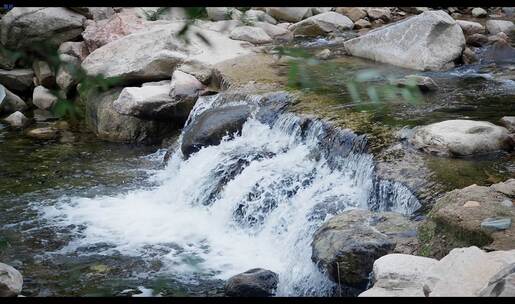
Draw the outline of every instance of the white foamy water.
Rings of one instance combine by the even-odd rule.
[[[165,267],[161,270],[188,281],[197,276],[225,279],[252,268],[262,267],[279,274],[278,295],[329,295],[334,286],[316,267],[311,260],[311,244],[313,232],[328,218],[348,208],[367,208],[373,191],[373,163],[370,154],[354,152],[333,156],[337,161],[337,166],[330,166],[320,149],[321,124],[313,123],[307,131],[302,129],[298,118],[290,114],[283,114],[270,126],[250,118],[244,125],[241,134],[216,146],[205,147],[184,161],[180,149],[173,154],[165,169],[152,176],[158,186],[117,195],[91,198],[64,198],[54,205],[43,210],[43,216],[58,226],[81,225],[85,228],[61,252],[74,252],[78,247],[99,243],[108,243],[114,246],[101,254],[112,254],[115,250],[126,255],[159,258]],[[393,210],[400,212],[411,212],[413,208],[413,197],[401,192],[392,198]],[[208,108],[201,100],[197,107]],[[197,109],[191,119],[201,111]]]

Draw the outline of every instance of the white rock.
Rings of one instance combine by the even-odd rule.
[[[453,61],[460,56],[465,46],[465,38],[461,29],[452,17],[441,11],[427,11],[421,14],[371,31],[359,37],[348,40],[344,44],[347,51],[351,55],[418,70],[440,70],[454,67]]]
[[[416,148],[429,153],[445,156],[464,156],[490,152],[510,148],[511,142],[507,129],[503,127],[497,126],[489,122],[482,121],[462,120],[448,120],[416,128],[409,140]]]
[[[465,35],[470,35],[478,33],[484,33],[485,31],[485,27],[479,23],[470,21],[460,20],[455,20],[462,29]]]
[[[23,127],[29,124],[29,119],[22,113],[18,111],[16,111],[10,115],[6,118],[3,120],[6,122],[12,127],[19,128]]]
[[[125,87],[117,99],[113,103],[113,107],[119,114],[134,116],[140,118],[154,119],[160,116],[165,116],[164,113],[170,105],[174,102],[173,98],[169,96],[170,91],[170,87],[169,83],[164,85],[148,85],[140,87]]]
[[[179,101],[189,99],[194,99],[199,96],[200,92],[204,90],[207,87],[201,83],[198,79],[191,75],[178,70],[175,70],[172,76],[171,85],[170,96],[175,100]]]
[[[59,87],[63,92],[68,93],[73,86],[77,84],[77,73],[79,72],[80,64],[79,59],[73,56],[65,54],[60,54],[61,64],[58,69],[56,78],[56,82]]]
[[[305,18],[310,17],[312,14],[311,8],[307,7],[267,7],[267,13],[274,18],[278,20],[292,22],[296,22],[300,21]]]
[[[345,30],[352,29],[353,23],[349,18],[345,16],[335,12],[327,12],[310,17],[304,20],[294,24],[289,28],[293,32],[294,36],[317,36],[326,34],[332,32],[336,32]]]
[[[268,43],[272,42],[272,38],[261,28],[257,27],[245,26],[241,26],[243,27],[238,27],[233,30],[230,34],[230,38],[236,40],[240,40],[250,42],[254,44],[261,44]]]
[[[473,11],[471,12],[474,17],[486,17],[488,13],[487,12],[487,11],[482,8],[478,7],[471,10]]]
[[[0,89],[4,89],[3,90],[5,94],[4,98],[0,100],[0,113],[12,113],[18,111],[22,111],[28,108],[25,102],[18,96],[10,91],[2,85],[0,83]]]
[[[503,32],[507,34],[509,34],[513,31],[515,30],[515,26],[513,22],[512,21],[500,20],[490,20],[486,21],[486,27],[489,33],[494,35]]]
[[[511,132],[515,132],[515,116],[505,116],[501,118],[500,122]]]
[[[22,276],[20,272],[14,268],[4,263],[0,263],[0,297],[11,297],[19,295],[22,289],[23,284],[23,280]]]
[[[42,86],[38,86],[34,89],[33,96],[33,104],[38,107],[38,108],[43,110],[47,110],[51,109],[53,105],[57,102],[58,98],[58,97],[51,93],[49,90]]]

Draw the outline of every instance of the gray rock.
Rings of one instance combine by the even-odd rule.
[[[383,8],[374,7],[370,8],[367,8],[366,10],[368,15],[371,20],[376,20],[380,19],[386,22],[390,21],[391,19],[391,13],[389,9],[387,8]]]
[[[40,109],[44,110],[48,110],[52,108],[57,101],[58,97],[54,95],[51,91],[42,86],[38,86],[34,89],[33,96],[33,104]]]
[[[366,17],[367,17],[367,13],[365,9],[358,7],[336,7],[336,12],[344,15],[354,22],[355,22]]]
[[[236,40],[240,40],[250,42],[254,44],[261,44],[268,43],[272,42],[272,38],[261,28],[257,27],[245,26],[241,26],[243,27],[238,27],[231,31],[230,38]]]
[[[37,122],[42,122],[55,121],[59,119],[60,118],[51,112],[46,110],[36,109],[33,111],[34,115],[34,120]]]
[[[502,32],[509,34],[513,31],[515,30],[515,26],[513,22],[512,21],[502,20],[490,20],[486,21],[486,28],[490,34],[496,34]]]
[[[289,30],[282,27],[265,22],[256,22],[255,21],[254,26],[263,29],[271,38],[276,39],[283,39],[287,41],[291,40],[293,37],[292,33]]]
[[[29,131],[25,134],[29,137],[37,139],[44,140],[56,139],[59,135],[59,130],[55,128],[51,127],[44,127],[40,128],[36,128]]]
[[[506,182],[501,182],[491,185],[490,187],[496,191],[500,192],[510,197],[515,197],[515,179],[512,178],[505,181]]]
[[[233,7],[206,7],[207,14],[209,19],[215,21],[227,20],[234,19],[242,14],[240,11]]]
[[[292,22],[298,22],[305,18],[310,17],[312,14],[311,8],[307,7],[268,7],[266,11],[268,14],[277,20]]]
[[[15,297],[20,294],[23,284],[23,280],[22,276],[20,272],[14,268],[4,263],[0,263],[0,297]]]
[[[358,19],[354,24],[354,28],[356,29],[369,28],[371,27],[371,23],[368,21],[364,19]]]
[[[30,123],[30,120],[22,113],[18,111],[16,111],[10,115],[6,118],[3,120],[6,122],[12,127],[17,128],[22,128],[26,126]]]
[[[500,121],[502,125],[506,127],[510,132],[515,132],[515,116],[503,116]]]
[[[89,53],[87,46],[86,46],[84,41],[79,41],[81,42],[65,42],[61,44],[58,50],[59,54],[64,54],[73,56],[77,58],[81,61],[82,61],[86,58]]]
[[[252,10],[246,10],[243,16],[244,20],[246,20],[252,22],[265,22],[271,24],[277,24],[277,20],[276,20],[265,12],[263,11],[250,9]]]
[[[12,113],[18,111],[23,111],[27,109],[27,106],[25,102],[18,96],[10,91],[2,85],[0,83],[0,89],[1,91],[2,89],[5,94],[4,98],[0,100],[0,113]]]
[[[0,41],[6,48],[16,49],[24,47],[30,47],[37,43],[44,43],[59,46],[62,42],[70,40],[79,36],[83,30],[83,24],[85,17],[77,13],[62,7],[15,7],[2,17],[0,24]]]
[[[395,81],[394,82],[393,84],[399,86],[399,87],[412,86],[416,86],[422,91],[435,91],[439,88],[435,81],[431,78],[426,76],[414,75],[408,75],[403,78]]]
[[[50,88],[54,86],[56,82],[55,76],[48,63],[44,62],[45,61],[36,60],[33,64],[33,70],[37,80],[38,85],[41,85],[45,87]]]
[[[57,84],[62,91],[66,94],[78,83],[78,74],[80,67],[80,60],[76,57],[70,55],[64,54],[60,54],[61,64],[58,69],[57,74],[56,80]]]
[[[421,14],[371,31],[359,37],[344,42],[345,49],[351,55],[418,70],[441,70],[450,68],[454,66],[454,60],[460,57],[466,42],[463,33],[452,17],[441,11],[427,11]]]
[[[277,287],[278,281],[278,275],[272,271],[260,268],[255,268],[229,278],[225,286],[225,295],[232,297],[264,297],[273,296]]]
[[[194,121],[184,128],[183,133],[183,139],[181,149],[183,154],[186,158],[193,153],[199,151],[202,147],[219,144],[222,138],[226,135],[230,135],[241,132],[243,125],[250,115],[251,111],[251,107],[247,105],[236,105],[209,109],[200,114]]]
[[[506,129],[488,122],[483,121],[461,120],[449,120],[424,126],[416,127],[409,142],[419,149],[425,152],[442,156],[468,156],[478,154],[511,149],[512,141]]]
[[[107,19],[116,13],[112,7],[70,7],[70,9],[88,18],[88,19],[99,20]]]
[[[479,33],[481,34],[485,32],[485,27],[479,23],[470,21],[460,20],[456,20],[456,23],[461,27],[463,31],[466,36],[474,34]]]
[[[472,10],[471,12],[474,17],[486,17],[488,15],[487,11],[482,8],[478,7],[473,9]]]
[[[466,38],[466,43],[469,45],[477,47],[480,47],[488,43],[489,41],[487,36],[482,34],[477,33],[471,35]]]
[[[510,228],[512,223],[511,218],[488,218],[481,222],[481,228],[490,231],[498,231],[505,230]]]
[[[32,69],[22,69],[4,70],[0,69],[0,83],[10,90],[20,93],[27,92],[32,88],[33,84],[33,80],[34,74]]]
[[[416,229],[414,224],[410,223],[408,219],[397,213],[387,212],[374,213],[370,211],[357,209],[343,212],[323,224],[314,234],[312,245],[312,259],[322,271],[326,273],[331,280],[363,291],[367,285],[369,274],[372,270],[374,261],[384,255],[394,252],[398,241],[409,236],[413,237],[413,233]]]
[[[485,297],[515,297],[515,264],[510,264],[502,269],[495,275],[492,277],[485,288],[479,292],[479,296]]]
[[[352,29],[354,23],[347,17],[342,15],[335,12],[328,12],[313,16],[292,25],[289,29],[293,32],[294,36],[315,36],[324,35],[328,33],[334,32],[338,32],[346,30]]]
[[[206,86],[193,76],[187,73],[181,71],[177,70],[172,74],[170,96],[178,102],[184,102],[189,103],[193,106],[197,98],[206,88]]]

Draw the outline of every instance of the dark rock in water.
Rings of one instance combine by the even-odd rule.
[[[511,218],[488,218],[481,222],[481,228],[486,230],[493,231],[498,231],[505,230],[511,227],[512,221],[511,223]]]
[[[6,264],[0,263],[0,297],[15,297],[21,292],[23,283],[23,279],[21,273],[14,268]]]
[[[477,33],[476,33],[468,36],[467,35],[466,42],[467,44],[472,46],[479,47],[488,44],[489,41],[487,36],[483,34]]]
[[[315,233],[312,244],[312,259],[322,271],[326,272],[332,281],[354,288],[357,292],[365,290],[374,261],[380,257],[396,250],[397,242],[403,239],[414,237],[415,225],[406,218],[399,214],[391,212],[374,213],[367,210],[349,210],[332,218],[321,226]]]
[[[255,268],[234,276],[228,280],[225,286],[225,292],[226,296],[237,297],[264,297],[273,296],[277,287],[278,281],[278,275],[272,271],[260,268]]]
[[[234,106],[229,106],[218,108],[209,109],[202,113],[190,124],[184,129],[183,139],[181,149],[185,157],[189,157],[189,155],[200,150],[202,147],[219,144],[222,139],[225,135],[230,135],[241,132],[242,126],[249,117],[251,113],[251,106],[247,105],[238,105]]]

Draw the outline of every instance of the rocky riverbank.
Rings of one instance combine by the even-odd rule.
[[[515,138],[513,101],[506,111],[508,115],[494,121],[463,119],[443,119],[398,130],[372,122],[370,115],[358,111],[334,112],[323,101],[328,96],[291,88],[288,73],[299,57],[279,55],[279,48],[321,37],[335,46],[317,51],[314,57],[320,62],[341,58],[362,58],[372,65],[387,64],[410,70],[391,82],[398,87],[417,87],[426,97],[443,89],[432,77],[417,75],[423,72],[442,72],[482,64],[496,67],[496,83],[513,85],[513,66],[515,62],[513,8],[448,7],[444,8],[402,7],[363,8],[359,7],[312,8],[306,7],[207,8],[204,15],[192,17],[183,8],[15,8],[2,15],[0,22],[0,112],[3,122],[22,136],[45,142],[75,143],[81,132],[91,132],[101,140],[124,143],[154,145],[168,148],[182,128],[182,144],[179,148],[185,160],[202,148],[217,145],[230,134],[241,133],[244,123],[254,114],[262,122],[273,121],[280,112],[294,112],[301,116],[304,133],[319,118],[333,121],[323,125],[322,154],[331,163],[331,158],[362,147],[350,147],[338,130],[348,128],[368,138],[367,146],[375,154],[374,197],[369,200],[369,210],[349,210],[335,212],[313,234],[311,262],[335,284],[332,296],[444,296],[448,295],[483,296],[513,296],[513,265],[515,256],[514,199],[515,183],[513,179],[496,180],[488,185],[472,185],[446,192],[430,177],[434,171],[425,160],[428,156],[453,162],[463,159],[474,161],[498,155],[512,161]],[[271,270],[255,268],[230,278],[224,286],[227,296],[273,296],[282,278]],[[21,274],[12,267],[0,263],[0,296],[16,296],[23,292]],[[189,121],[198,99],[221,93],[211,108],[198,110],[193,121]],[[408,207],[391,205],[399,195],[405,195],[412,206],[423,206],[416,213]],[[65,121],[60,113],[72,113],[83,111],[83,119]],[[453,284],[458,281],[467,286],[458,292]],[[456,272],[449,273],[450,265],[461,265]],[[55,51],[55,57],[47,56],[41,50]],[[233,169],[233,178],[245,163]],[[471,270],[477,262],[485,267]],[[230,104],[237,99],[245,103]]]

